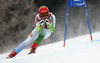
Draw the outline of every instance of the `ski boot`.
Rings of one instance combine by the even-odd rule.
[[[35,43],[34,43],[33,44],[29,53],[28,54],[36,53],[35,52],[36,49],[39,45]]]
[[[7,58],[12,58],[16,56],[18,54],[14,51],[12,51],[8,56]]]

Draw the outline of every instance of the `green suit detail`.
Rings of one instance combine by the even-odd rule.
[[[34,42],[35,43],[39,45],[40,45],[41,42],[44,38],[46,34],[46,30],[42,28],[41,30],[41,26],[40,28],[38,28],[40,33],[38,37]]]
[[[38,38],[33,42],[35,43],[39,45],[40,45],[41,42],[44,38],[46,34],[46,33],[45,29],[41,28],[43,27],[39,25],[37,27],[37,31],[41,33],[39,34]],[[53,33],[55,31],[55,27],[50,23],[50,25],[48,26],[51,33]]]
[[[48,25],[50,31],[53,33],[55,31],[55,27],[50,23],[49,27]]]

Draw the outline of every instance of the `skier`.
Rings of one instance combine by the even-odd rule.
[[[33,46],[32,44],[31,49],[29,53],[29,54],[34,53],[35,53],[36,49],[40,44],[42,40],[47,38],[55,31],[55,27],[56,19],[54,15],[54,13],[53,15],[50,11],[49,13],[49,9],[45,6],[41,6],[39,9],[39,13],[35,16],[35,20],[36,26],[32,32],[30,34],[26,40],[24,41],[18,46],[9,54],[7,58],[12,58],[16,56],[20,51],[21,53],[21,49],[22,51],[26,46],[30,45],[34,40]]]

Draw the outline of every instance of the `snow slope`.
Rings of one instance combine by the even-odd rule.
[[[67,47],[63,48],[63,41],[58,42],[51,44],[38,47],[37,52],[36,50],[36,54],[27,55],[27,53],[28,53],[30,49],[25,49],[14,58],[10,59],[6,59],[7,55],[11,52],[5,54],[1,54],[0,57],[0,63],[100,63],[100,32],[96,33],[94,33],[93,36],[93,40],[95,41],[90,41],[90,37],[89,35],[85,35],[80,37],[75,37],[77,38],[70,39],[66,41],[66,46]]]

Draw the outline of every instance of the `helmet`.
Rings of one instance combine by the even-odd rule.
[[[48,13],[49,11],[48,7],[44,6],[42,6],[39,8],[39,12],[40,14],[43,13]]]

